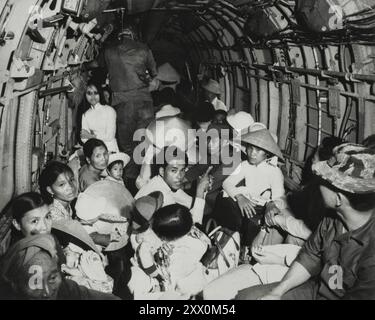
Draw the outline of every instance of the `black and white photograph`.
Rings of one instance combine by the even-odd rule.
[[[249,314],[251,307],[240,300],[375,300],[375,0],[0,0],[0,300],[127,300],[128,315],[135,314],[135,319],[198,317],[236,317]]]

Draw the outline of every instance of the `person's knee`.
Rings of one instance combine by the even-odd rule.
[[[270,292],[271,292],[271,290],[277,286],[279,282],[275,282],[277,283],[273,283],[264,285],[259,285],[244,289],[238,292],[238,293],[235,298],[235,300],[257,300],[261,298]]]

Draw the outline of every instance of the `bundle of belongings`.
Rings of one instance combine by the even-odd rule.
[[[102,255],[93,241],[81,224],[75,220],[59,220],[61,221],[53,221],[52,232],[57,238],[61,244],[64,244],[63,252],[64,252],[66,262],[61,267],[61,271],[67,275],[66,278],[70,279],[81,285],[94,290],[107,293],[112,293],[113,287],[113,279],[105,273],[105,268],[108,263],[106,258]]]
[[[176,299],[179,295],[188,297],[198,294],[207,284],[230,269],[237,266],[239,259],[240,241],[238,232],[232,232],[219,228],[215,230],[208,236],[200,230],[199,224],[194,224],[189,210],[183,206],[178,204],[163,206],[163,198],[161,192],[155,192],[149,195],[137,199],[135,203],[136,212],[139,217],[135,226],[139,226],[131,237],[131,243],[136,253],[132,261],[132,276],[128,284],[129,289],[133,294],[135,299],[161,299],[166,292],[176,292]]]
[[[102,180],[91,185],[82,193],[78,197],[76,205],[77,216],[84,227],[89,234],[96,233],[106,235],[110,235],[110,242],[108,246],[102,249],[105,251],[115,251],[121,249],[128,243],[130,230],[129,227],[131,214],[133,206],[133,198],[127,189],[121,184],[108,180]]]

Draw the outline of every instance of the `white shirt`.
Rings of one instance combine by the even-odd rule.
[[[116,114],[115,110],[111,107],[107,105],[102,105],[99,103],[85,112],[82,117],[82,129],[95,134],[96,138],[101,140],[105,143],[107,147],[109,152],[119,152],[117,142],[115,137],[116,131]],[[87,141],[87,139],[82,139],[83,143]]]
[[[135,200],[148,195],[156,191],[160,191],[163,195],[163,207],[174,204],[178,203],[188,208],[191,208],[193,200],[193,198],[187,194],[181,189],[175,192],[174,193],[171,189],[161,176],[155,176],[145,185],[141,188],[135,196]],[[193,208],[190,211],[192,215],[193,221],[197,223],[202,223],[205,200],[200,198],[196,198]]]
[[[234,173],[225,180],[223,184],[223,188],[226,193],[235,200],[235,196],[241,194],[252,199],[262,206],[268,201],[273,200],[277,206],[281,209],[285,208],[285,204],[282,198],[285,196],[284,182],[284,178],[281,170],[277,167],[272,165],[265,161],[256,166],[251,164],[247,161],[243,161],[234,172]],[[245,180],[245,186],[236,187],[244,178]]]
[[[211,102],[211,103],[214,107],[216,111],[218,110],[222,110],[226,112],[230,111],[229,110],[227,106],[219,99],[217,98],[219,97],[215,97]]]

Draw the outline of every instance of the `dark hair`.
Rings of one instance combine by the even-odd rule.
[[[312,171],[312,162],[315,155],[317,153],[320,161],[325,161],[330,159],[333,155],[333,150],[336,146],[340,145],[345,142],[343,139],[333,136],[325,137],[322,141],[320,145],[315,148],[313,153],[308,157],[305,163],[302,173],[301,183],[304,185],[310,181],[311,181],[314,175]]]
[[[175,92],[172,88],[168,87],[167,87],[159,91],[156,101],[157,100],[155,104],[158,106],[169,104],[173,105],[171,106],[176,106],[177,99],[176,98],[176,94]]]
[[[357,193],[353,193],[342,190],[336,187],[327,181],[321,178],[320,179],[320,183],[328,188],[334,192],[340,193],[344,195],[348,200],[352,208],[357,211],[362,212],[368,211],[375,208],[375,191],[372,193],[363,194]]]
[[[326,137],[322,140],[321,145],[317,148],[319,159],[320,161],[324,161],[328,160],[332,157],[333,153],[333,149],[337,146],[341,145],[345,141],[343,139],[333,136],[329,137]]]
[[[20,195],[12,200],[10,210],[11,208],[11,214],[13,219],[14,219],[19,223],[21,223],[22,218],[24,217],[26,213],[30,211],[41,207],[47,204],[43,198],[39,193],[33,192],[29,192]]]
[[[347,192],[343,192],[341,191],[348,199],[353,209],[354,209],[361,212],[367,211],[372,209],[375,208],[375,193],[365,194],[355,194]]]
[[[158,153],[153,157],[153,159],[151,167],[151,178],[155,177],[155,176],[159,175],[159,171],[160,167],[165,169],[169,163],[173,160],[179,160],[183,159],[185,162],[187,166],[188,162],[188,157],[186,153],[176,146],[171,145],[173,146],[169,146],[165,147]]]
[[[63,163],[56,161],[52,161],[48,163],[47,163],[39,178],[39,185],[41,194],[44,199],[47,203],[52,203],[53,199],[52,195],[47,191],[47,187],[51,187],[55,182],[59,175],[63,173],[67,173],[73,175],[74,177],[74,174],[71,168],[67,165]]]
[[[188,208],[179,204],[174,204],[172,205],[166,206],[156,211],[153,216],[151,224],[151,228],[159,238],[163,240],[172,241],[182,237],[188,233],[191,229],[193,225],[193,221],[192,216]]]
[[[104,147],[108,152],[108,149],[104,142],[101,140],[94,138],[90,138],[83,146],[83,151],[86,158],[91,158],[95,148],[100,147]]]
[[[366,147],[371,149],[375,149],[375,134],[373,134],[371,135],[364,139],[364,140],[362,144]]]
[[[87,90],[90,86],[94,86],[97,90],[99,94],[99,100],[100,104],[105,105],[107,104],[105,100],[104,93],[104,91],[100,84],[93,81],[92,81],[88,83],[85,91],[85,96],[86,94]],[[87,101],[86,97],[86,95],[85,98]]]
[[[123,164],[125,163],[121,160],[117,160],[112,162],[107,166],[107,170],[110,171],[114,165],[119,164],[125,165]]]
[[[205,101],[199,103],[196,108],[195,119],[198,122],[207,122],[213,120],[215,113],[215,109],[211,102]]]
[[[214,116],[222,115],[226,117],[227,117],[228,113],[225,111],[221,109],[217,110],[216,110],[214,114]]]

